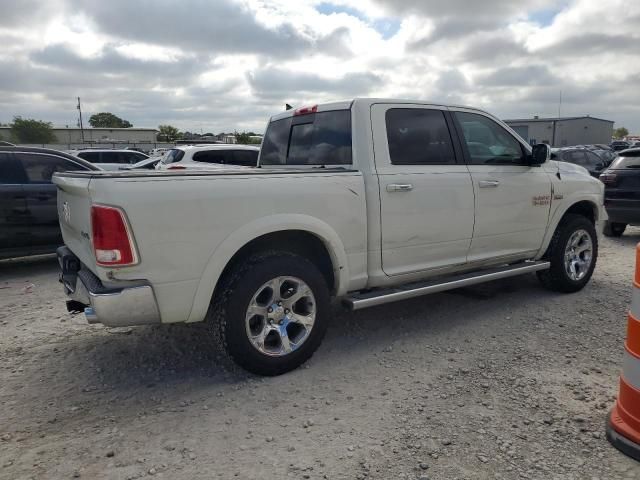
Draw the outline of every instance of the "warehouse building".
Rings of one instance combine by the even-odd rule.
[[[89,143],[130,143],[134,144],[139,143],[155,143],[158,130],[150,128],[85,128],[82,130],[77,127],[54,127],[52,130],[56,138],[56,143],[63,145]],[[11,141],[10,127],[0,127],[0,140]]]
[[[540,118],[536,116],[531,119],[509,119],[504,121],[524,139],[530,144],[545,143],[555,147],[559,147],[586,144],[609,144],[612,138],[614,121],[607,120],[589,116],[573,117]]]

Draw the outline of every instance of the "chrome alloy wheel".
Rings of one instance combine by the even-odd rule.
[[[309,336],[314,324],[316,316],[316,305],[314,296],[308,285],[299,278],[287,276],[279,276],[267,282],[260,287],[253,296],[248,306],[245,320],[246,332],[251,343],[257,350],[266,355],[273,356],[283,356],[289,354],[299,348]]]
[[[564,262],[565,270],[570,279],[574,281],[579,281],[585,276],[591,265],[592,261],[593,248],[591,236],[586,230],[581,229],[574,232],[570,237],[565,249]]]

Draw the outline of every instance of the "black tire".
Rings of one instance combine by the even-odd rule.
[[[603,232],[605,236],[610,237],[618,237],[622,236],[628,224],[623,223],[619,223],[606,221],[604,227]]]
[[[538,278],[545,287],[551,290],[566,293],[572,293],[581,290],[589,281],[594,271],[597,259],[598,248],[596,231],[592,222],[584,216],[573,214],[566,214],[554,233],[547,251],[544,258],[552,263],[550,269],[543,271],[537,272]],[[581,229],[586,231],[591,238],[592,246],[592,260],[585,275],[578,280],[573,280],[568,274],[565,269],[564,258],[566,246],[572,234]]]
[[[330,295],[325,279],[316,266],[304,257],[284,252],[265,252],[250,257],[241,263],[226,279],[213,300],[208,316],[209,324],[218,346],[237,364],[252,373],[270,376],[282,374],[295,369],[311,357],[320,344],[328,325],[330,314]],[[248,306],[252,298],[265,283],[279,276],[289,276],[298,278],[306,283],[315,298],[316,317],[306,339],[299,347],[288,354],[280,356],[270,356],[258,350],[250,341],[245,324]]]

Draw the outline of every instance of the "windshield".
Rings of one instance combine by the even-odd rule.
[[[179,149],[171,149],[164,155],[161,161],[164,164],[169,164],[174,163],[179,161],[183,158],[185,153],[183,150]]]

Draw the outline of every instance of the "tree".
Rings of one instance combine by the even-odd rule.
[[[256,136],[254,132],[246,132],[238,133],[237,130],[234,134],[236,138],[236,142],[239,144],[249,145],[250,144],[260,144],[261,140],[254,138],[250,138]]]
[[[616,129],[615,128],[613,135],[613,137],[617,139],[621,139],[629,135],[629,131],[624,127],[620,127]]]
[[[56,138],[52,130],[52,123],[33,119],[24,119],[19,116],[15,116],[11,125],[11,136],[14,141],[21,143],[38,143],[43,144],[56,142]]]
[[[134,126],[130,122],[119,117],[109,112],[101,112],[91,116],[89,119],[89,123],[92,127],[97,128],[130,128]]]
[[[182,134],[177,128],[170,125],[159,125],[158,128],[159,132],[157,136],[157,140],[169,142],[182,138]]]

